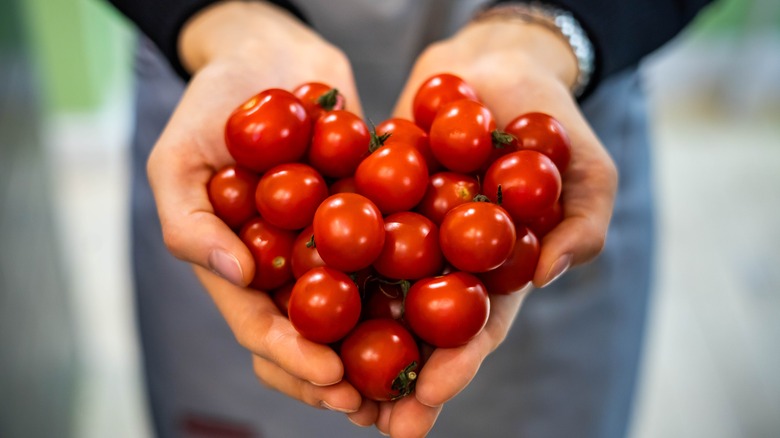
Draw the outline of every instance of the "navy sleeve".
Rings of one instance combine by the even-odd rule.
[[[154,42],[182,78],[188,79],[189,75],[179,61],[177,45],[179,32],[188,19],[200,10],[220,0],[109,0],[118,10],[126,16],[145,34]],[[301,12],[292,2],[285,0],[272,0],[269,2],[288,10],[303,21],[307,21]]]

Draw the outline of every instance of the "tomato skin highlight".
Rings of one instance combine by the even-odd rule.
[[[357,167],[368,153],[370,133],[364,121],[356,115],[346,110],[335,110],[326,114],[315,122],[311,142],[307,155],[308,162],[323,175],[332,178],[345,178],[353,175]]]
[[[467,174],[477,171],[487,162],[494,150],[493,139],[493,133],[496,129],[496,123],[489,109],[479,102],[468,100],[459,100],[448,104],[442,107],[433,122],[429,135],[430,147],[436,159],[446,168],[452,171]]]
[[[571,142],[566,131],[561,123],[553,117],[545,113],[537,112],[531,112],[519,116],[511,121],[505,128],[505,132],[516,137],[513,145],[516,150],[534,150],[548,156],[556,166],[562,175],[568,167],[571,157]]]
[[[340,271],[327,267],[318,267],[310,270],[296,281],[289,300],[288,315],[291,323],[302,336],[314,342],[329,344],[340,340],[355,327],[360,317],[361,309],[361,300],[357,287],[350,277]]]
[[[413,209],[425,194],[428,178],[428,170],[423,157],[415,148],[406,144],[392,143],[380,147],[360,163],[354,175],[357,191],[375,203],[382,213],[386,215],[394,213]]]
[[[255,289],[267,291],[280,287],[293,279],[290,260],[296,235],[293,231],[284,230],[274,226],[262,218],[258,217],[246,223],[239,233],[240,239],[246,244],[253,256],[255,264],[255,274],[250,285]]]
[[[234,110],[227,121],[225,129],[225,139],[228,151],[238,164],[256,172],[261,173],[279,164],[299,161],[304,155],[309,144],[312,128],[312,121],[299,99],[289,92],[281,89],[268,89],[259,93]]]
[[[480,193],[480,189],[478,180],[471,176],[453,172],[440,172],[430,176],[428,185],[424,197],[416,207],[416,211],[427,217],[435,224],[439,226],[447,213],[453,208],[457,206],[471,201]]]
[[[511,254],[516,240],[516,231],[513,221],[507,212],[499,206],[488,202],[470,202],[456,207],[448,212],[441,224],[439,235],[441,249],[447,261],[458,270],[474,273],[485,272],[496,268],[503,264]]]
[[[230,228],[238,229],[246,222],[257,214],[254,198],[255,190],[260,178],[256,173],[235,165],[230,165],[224,167],[214,174],[209,181],[207,188],[210,202],[213,206],[215,215],[224,221]]]
[[[502,199],[501,206],[507,210],[515,222],[522,223],[528,220],[532,220],[550,208],[558,201],[562,188],[562,182],[560,174],[557,168],[550,158],[539,152],[531,150],[521,150],[501,157],[492,164],[486,173],[482,188],[484,194],[493,202],[498,202],[498,187],[501,186]]]
[[[384,221],[381,213],[375,204],[365,197],[355,193],[339,193],[329,197],[321,204],[315,213],[313,221],[313,229],[316,248],[321,258],[329,266],[345,272],[354,272],[370,266],[379,255],[382,250],[385,238]]]
[[[292,230],[299,230],[310,224],[316,210],[320,204],[328,195],[328,187],[322,176],[313,167],[300,163],[287,163],[272,168],[262,176],[256,189],[255,198],[257,209],[262,217],[277,227]]]
[[[521,225],[517,230],[517,238],[511,255],[502,265],[497,268],[477,275],[487,289],[490,294],[500,294],[504,295],[518,292],[530,284],[533,279],[540,253],[540,245],[539,241],[532,231]]]
[[[404,317],[414,333],[427,343],[440,348],[454,348],[465,344],[478,335],[487,323],[490,307],[490,302],[487,290],[476,276],[463,272],[454,272],[443,276],[419,280],[411,287],[406,297]]]
[[[429,219],[417,213],[405,211],[392,214],[384,218],[385,234],[385,243],[382,251],[373,264],[374,269],[381,275],[391,279],[404,280],[414,280],[439,274],[443,266],[444,260],[439,244],[439,236],[438,227]]]
[[[412,392],[420,362],[420,354],[419,349],[412,335],[399,323],[391,319],[372,319],[361,323],[343,340],[340,350],[340,356],[344,365],[345,378],[351,384],[366,398],[377,401],[390,401],[408,395]],[[404,385],[393,386],[401,374],[406,380]]]
[[[418,89],[413,99],[412,107],[414,122],[425,131],[429,131],[434,120],[442,106],[455,101],[465,99],[479,101],[476,91],[466,82],[461,78],[455,75],[447,73],[441,73],[428,78]]]

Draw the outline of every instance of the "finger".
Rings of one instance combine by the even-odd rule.
[[[200,280],[206,288],[240,344],[251,352],[277,365],[293,376],[319,386],[332,385],[342,380],[343,366],[337,354],[328,346],[312,342],[300,336],[285,316],[281,314],[271,298],[265,293],[238,287],[201,268],[196,266],[195,270]]]
[[[416,438],[426,436],[435,423],[438,416],[442,410],[442,406],[432,407],[426,406],[422,404],[414,397],[405,397],[393,403],[389,421],[389,435],[395,438]]]
[[[352,423],[362,427],[368,427],[376,423],[379,412],[379,406],[377,402],[364,398],[360,406],[356,412],[350,413],[347,416]]]
[[[488,322],[482,332],[465,345],[455,348],[440,348],[435,350],[420,372],[415,390],[415,397],[421,404],[431,407],[440,406],[454,397],[468,385],[476,374],[484,359],[497,348],[504,339],[528,291],[522,291],[511,295],[491,295],[491,308]]]
[[[253,366],[256,375],[261,382],[268,387],[316,408],[323,408],[344,413],[356,413],[361,405],[361,397],[355,388],[344,380],[333,385],[325,386],[318,386],[290,374],[275,364],[259,356],[253,356]]]
[[[394,403],[395,402],[380,402],[378,406],[378,414],[376,422],[376,427],[379,432],[385,436],[389,436],[390,432],[390,418]]]

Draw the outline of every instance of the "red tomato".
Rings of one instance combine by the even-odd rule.
[[[557,202],[561,192],[562,184],[560,173],[552,161],[542,153],[530,150],[522,150],[505,155],[492,164],[486,173],[482,188],[484,194],[493,202],[498,202],[498,187],[501,186],[502,199],[500,203],[510,214],[516,222],[521,223],[527,220],[531,220],[553,206]]]
[[[517,117],[507,125],[505,132],[514,135],[516,139],[515,147],[519,150],[533,150],[543,153],[551,159],[562,174],[568,167],[571,156],[571,143],[567,133],[561,123],[550,115],[539,112],[532,112]]]
[[[304,156],[311,137],[312,122],[300,100],[287,91],[279,89],[268,89],[257,94],[235,110],[228,119],[225,130],[225,139],[228,150],[239,165],[261,173],[279,164],[298,161]]]
[[[411,210],[424,196],[428,179],[428,170],[423,157],[416,149],[408,145],[399,143],[383,145],[362,161],[355,172],[355,182],[358,192],[375,203],[384,215],[397,212]]]
[[[346,380],[356,388],[364,397],[378,401],[396,400],[410,394],[413,390],[420,363],[420,354],[414,338],[400,323],[390,319],[374,319],[360,323],[344,340],[340,349],[340,356],[343,362]]]
[[[320,256],[313,242],[313,227],[309,224],[298,236],[294,242],[291,259],[291,266],[292,272],[295,278],[299,278],[309,270],[316,267],[325,266],[325,263]]]
[[[328,197],[328,187],[324,179],[314,168],[302,163],[287,163],[275,167],[266,172],[260,180],[255,195],[257,209],[262,217],[275,226],[285,229],[295,230],[304,228],[311,223],[315,212],[322,201]]]
[[[330,111],[344,109],[345,99],[336,89],[322,83],[316,82],[309,82],[299,86],[291,92],[300,99],[310,117],[314,122],[324,114]]]
[[[370,133],[367,126],[357,115],[345,110],[334,110],[317,120],[314,127],[311,145],[308,151],[308,162],[323,175],[334,178],[342,178],[351,176],[363,158],[368,152],[370,137]]]
[[[258,217],[247,222],[241,230],[239,235],[242,241],[246,244],[253,256],[255,263],[255,274],[250,286],[254,288],[267,291],[280,287],[293,279],[290,261],[292,249],[296,234],[273,226],[264,219]]]
[[[472,201],[479,193],[479,183],[476,178],[463,174],[451,172],[441,172],[430,176],[428,186],[425,195],[416,208],[417,211],[432,220],[436,225],[440,225],[444,217],[448,211],[457,206]]]
[[[440,272],[444,262],[441,250],[439,246],[439,234],[437,226],[429,219],[417,213],[405,211],[392,214],[384,219],[385,239],[383,250],[373,264],[374,269],[381,275],[391,279],[412,280],[433,276]]]
[[[458,270],[475,273],[485,272],[498,267],[511,255],[516,238],[516,231],[512,220],[507,212],[499,206],[488,202],[470,202],[454,208],[447,213],[440,227],[440,245],[446,260]]]
[[[366,282],[365,287],[362,314],[362,319],[373,319],[388,318],[401,321],[403,317],[404,298],[405,294],[404,289],[408,290],[410,284],[405,281],[391,282],[378,278],[373,278]]]
[[[538,239],[528,228],[520,226],[517,230],[517,237],[512,254],[501,266],[493,270],[477,275],[491,294],[508,294],[519,291],[529,284],[533,279],[540,253],[540,247]]]
[[[422,155],[426,163],[429,172],[434,172],[440,169],[441,165],[434,157],[429,144],[427,132],[409,120],[401,118],[391,118],[381,123],[375,127],[376,134],[381,137],[389,136],[384,140],[384,144],[394,143],[398,142],[407,144],[416,148]]]
[[[332,183],[329,187],[329,192],[331,195],[339,193],[357,193],[357,188],[353,177],[346,177],[338,180]]]
[[[560,200],[551,207],[547,209],[539,215],[529,220],[525,220],[525,225],[540,239],[544,238],[544,236],[557,226],[563,219],[563,210]]]
[[[244,223],[257,214],[254,198],[255,189],[259,180],[259,176],[253,172],[234,165],[230,165],[221,169],[212,176],[208,184],[208,194],[216,216],[223,220],[228,226],[235,229],[241,227]]]
[[[281,287],[276,289],[271,293],[271,297],[277,307],[282,314],[286,316],[288,315],[288,311],[290,298],[294,283],[290,282]]]
[[[340,271],[327,267],[318,267],[309,271],[296,281],[290,297],[288,314],[291,324],[303,337],[312,341],[324,344],[336,342],[341,339],[354,328],[360,318],[361,308],[361,300],[357,287],[350,277]]]
[[[316,211],[313,221],[313,228],[316,247],[320,255],[327,265],[345,272],[353,272],[370,266],[379,255],[383,248],[385,237],[384,222],[380,211],[370,200],[361,195],[350,193],[341,193],[328,197]]]
[[[497,130],[494,119],[488,108],[478,102],[470,100],[460,100],[445,105],[441,108],[430,129],[429,138],[431,150],[438,161],[446,168],[453,171],[466,174],[474,172],[481,168],[490,157],[494,149],[493,132]]]
[[[433,76],[426,80],[418,89],[413,100],[413,115],[415,123],[425,131],[429,131],[434,120],[440,108],[444,105],[458,100],[465,99],[477,101],[478,97],[476,92],[471,86],[458,76],[446,73],[442,73]]]
[[[447,275],[420,280],[413,285],[406,296],[404,317],[414,333],[426,342],[440,348],[452,348],[465,344],[479,334],[485,325],[489,315],[490,303],[487,290],[477,277],[464,272],[455,272]]]

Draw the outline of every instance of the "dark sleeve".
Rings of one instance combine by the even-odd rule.
[[[693,19],[711,0],[544,0],[543,2],[571,12],[580,23],[593,43],[596,53],[595,71],[588,89],[592,90],[603,79],[623,69],[636,64],[644,57],[670,40],[689,24]],[[509,2],[500,0],[496,3],[505,3]]]
[[[187,20],[200,10],[220,0],[109,0],[118,10],[126,16],[145,34],[154,42],[175,69],[183,78],[187,79],[189,75],[182,66],[178,57],[177,41],[180,30]],[[270,0],[270,2],[286,9],[305,22],[307,21],[301,12],[292,2],[285,0]]]

